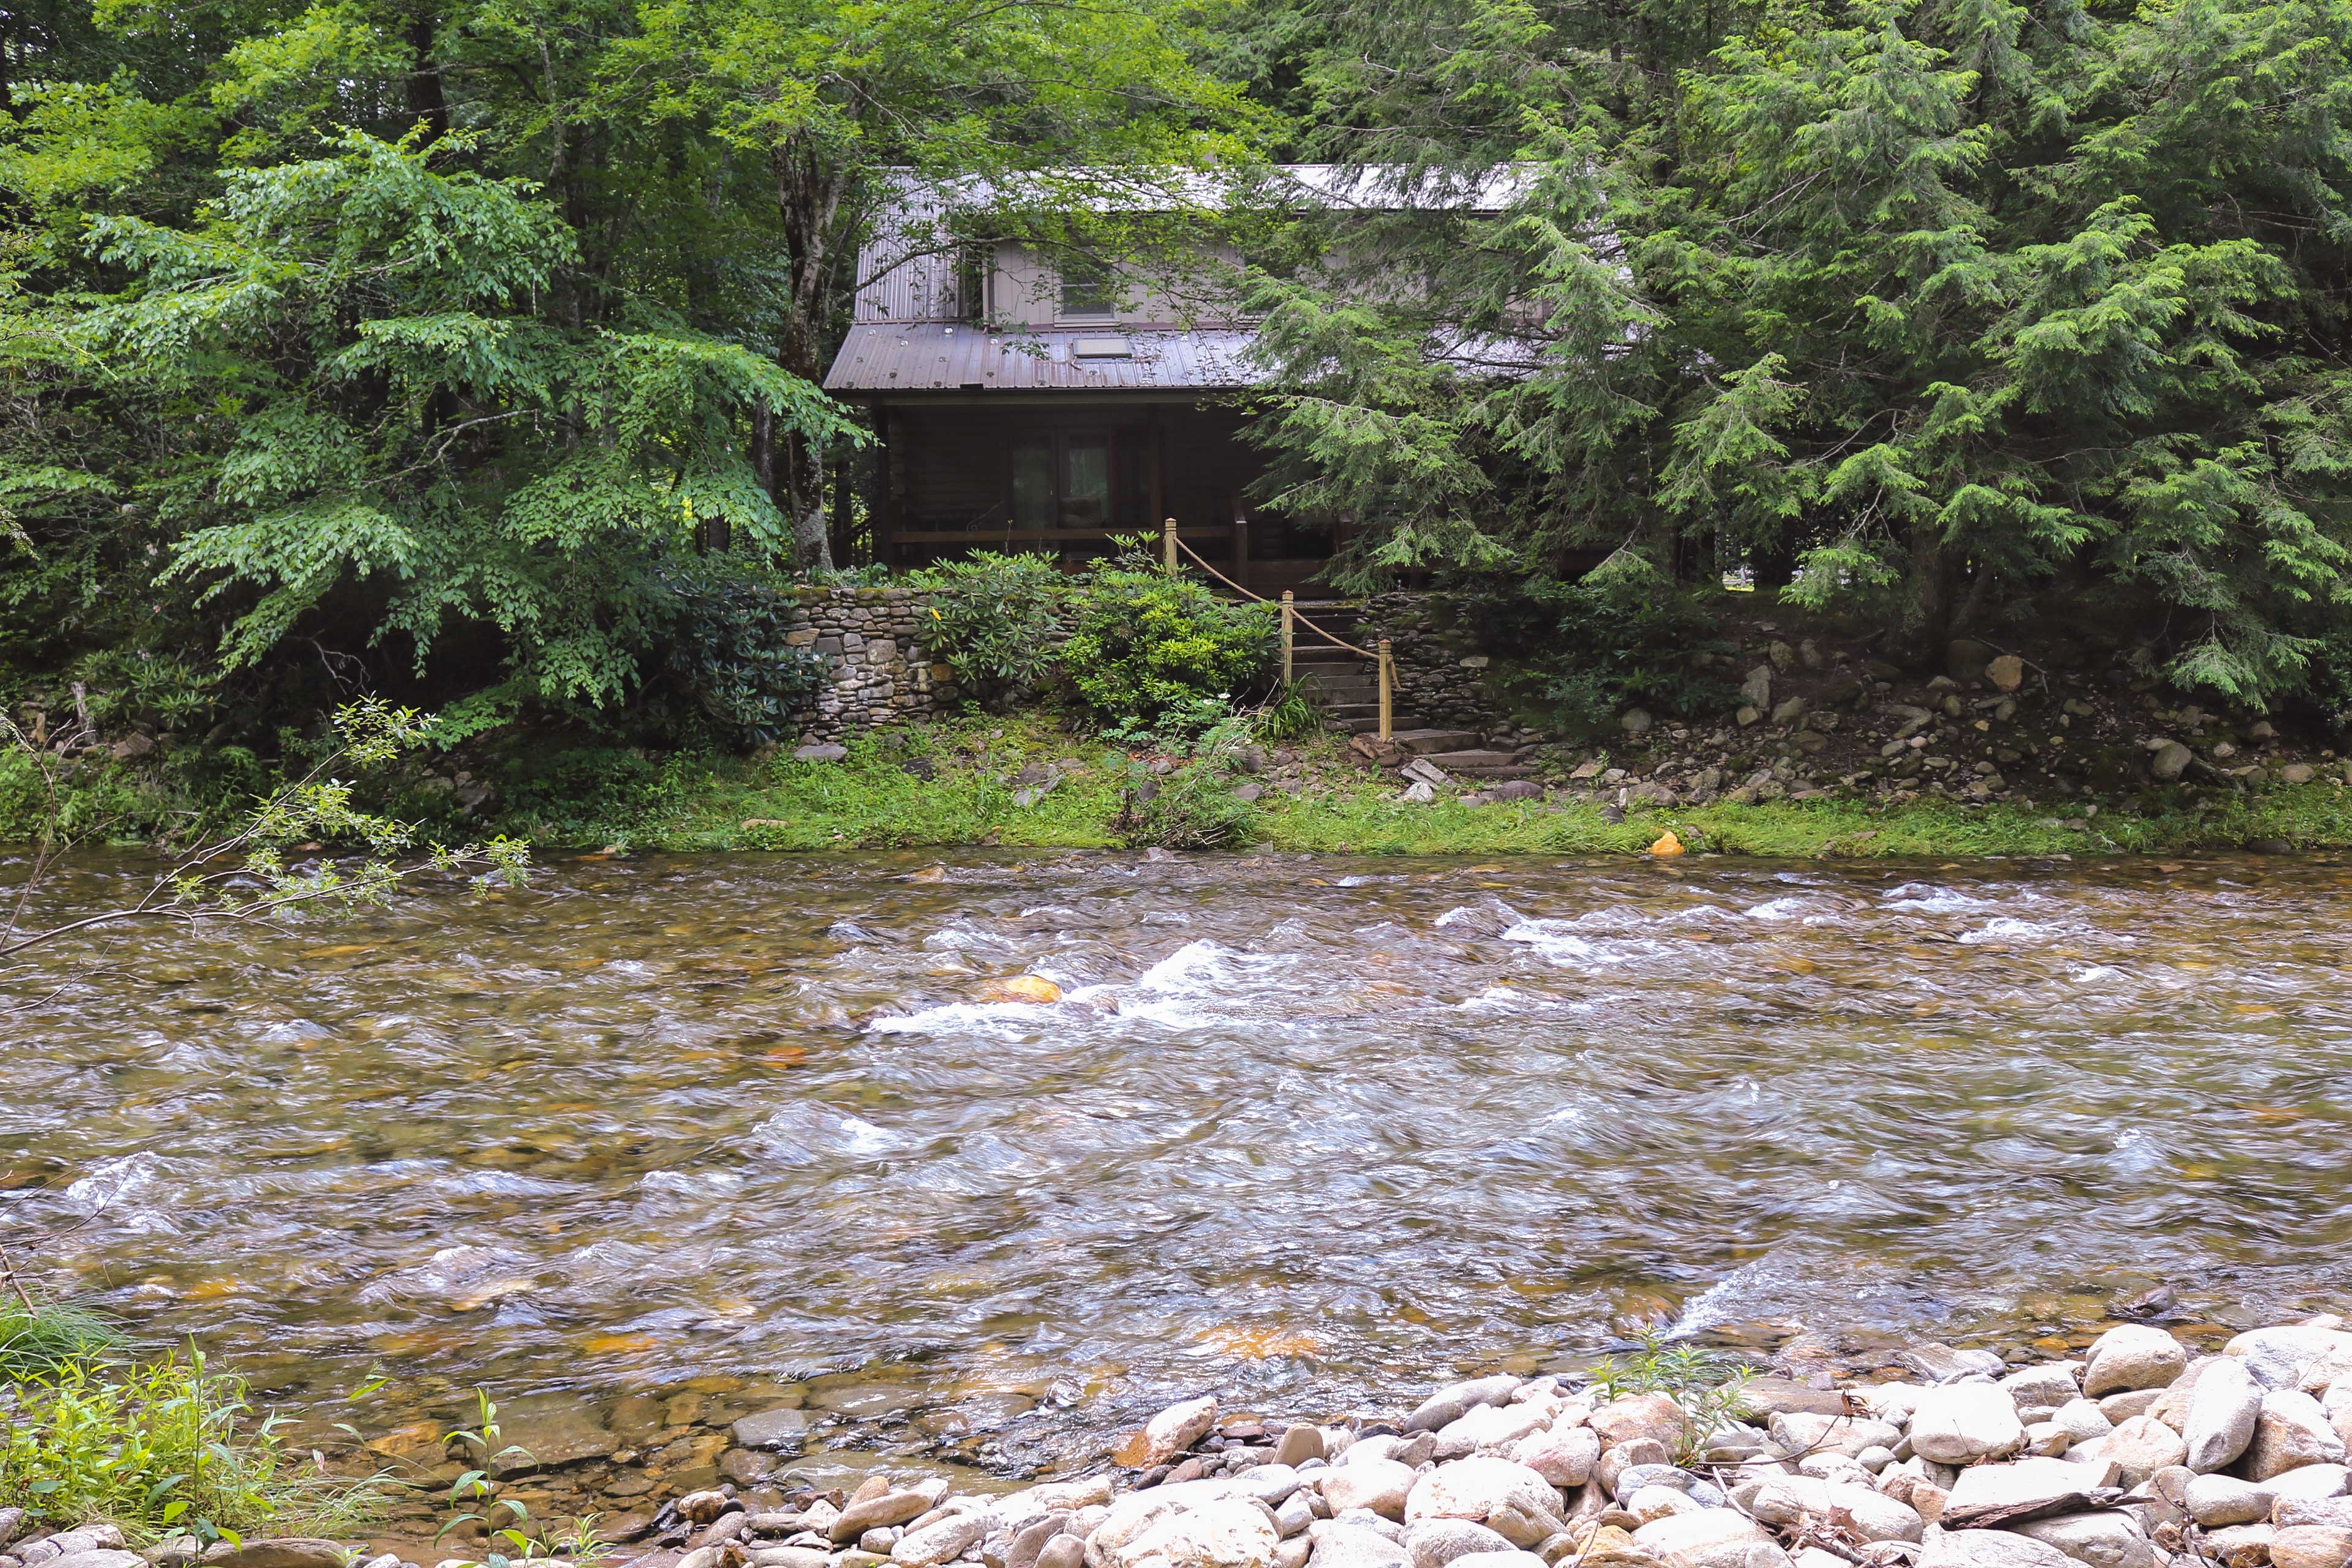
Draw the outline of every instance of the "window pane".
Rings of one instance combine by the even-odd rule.
[[[1016,527],[1053,527],[1055,518],[1052,453],[1048,447],[1034,444],[1015,447],[1013,456],[1013,521]]]
[[[1112,278],[1108,268],[1092,258],[1073,256],[1064,258],[1060,267],[1060,313],[1066,317],[1103,317],[1114,314]]]
[[[1065,526],[1098,527],[1105,524],[1109,497],[1109,453],[1106,442],[1073,440],[1066,448],[1062,514]]]

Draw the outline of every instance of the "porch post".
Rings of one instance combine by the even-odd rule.
[[[1167,517],[1163,523],[1163,559],[1165,571],[1172,575],[1178,571],[1177,553],[1177,521],[1172,517]]]
[[[1286,691],[1294,682],[1295,611],[1293,591],[1285,589],[1281,596],[1281,627],[1282,679]]]

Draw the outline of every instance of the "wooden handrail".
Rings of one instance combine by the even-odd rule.
[[[1349,643],[1320,627],[1297,610],[1290,592],[1286,590],[1279,606],[1284,618],[1283,632],[1284,679],[1286,686],[1292,679],[1292,624],[1300,623],[1332,645],[1375,662],[1378,680],[1378,739],[1384,743],[1391,738],[1393,665],[1390,638],[1380,639],[1377,653]],[[1263,604],[1270,602],[1218,571],[1179,538],[1177,521],[1169,517],[1163,524],[1163,552],[1166,570],[1172,575],[1178,569],[1178,552],[1190,557],[1202,571],[1249,600]]]

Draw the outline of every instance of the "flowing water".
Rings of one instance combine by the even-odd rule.
[[[1360,860],[995,854],[557,861],[526,891],[477,903],[438,894],[295,930],[126,940],[41,1006],[0,1018],[0,1243],[157,1336],[191,1336],[280,1395],[321,1405],[377,1371],[405,1398],[675,1387],[710,1373],[800,1386],[845,1421],[835,1443],[929,1445],[1017,1467],[1204,1386],[1260,1408],[1333,1410],[1481,1366],[1531,1366],[1603,1346],[1633,1319],[1762,1334],[1837,1331],[1999,1342],[2099,1318],[2112,1296],[2168,1282],[2188,1307],[2229,1317],[2342,1305],[2352,1286],[2352,996],[2344,981],[2352,868],[2289,860],[1932,865]],[[90,858],[50,888],[61,910],[121,896],[141,866]],[[1055,1005],[988,1001],[992,985],[1025,973],[1064,988]]]

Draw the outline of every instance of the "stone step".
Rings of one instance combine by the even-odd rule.
[[[1424,753],[1427,761],[1450,773],[1484,778],[1504,779],[1531,777],[1535,769],[1517,763],[1512,752],[1486,749],[1471,749],[1453,752]]]
[[[1393,731],[1391,740],[1399,751],[1408,755],[1428,755],[1441,766],[1446,765],[1444,753],[1461,755],[1491,753],[1474,753],[1474,750],[1482,744],[1484,737],[1475,731],[1455,729],[1406,727],[1400,722]],[[1511,760],[1507,752],[1500,756],[1506,763]]]

